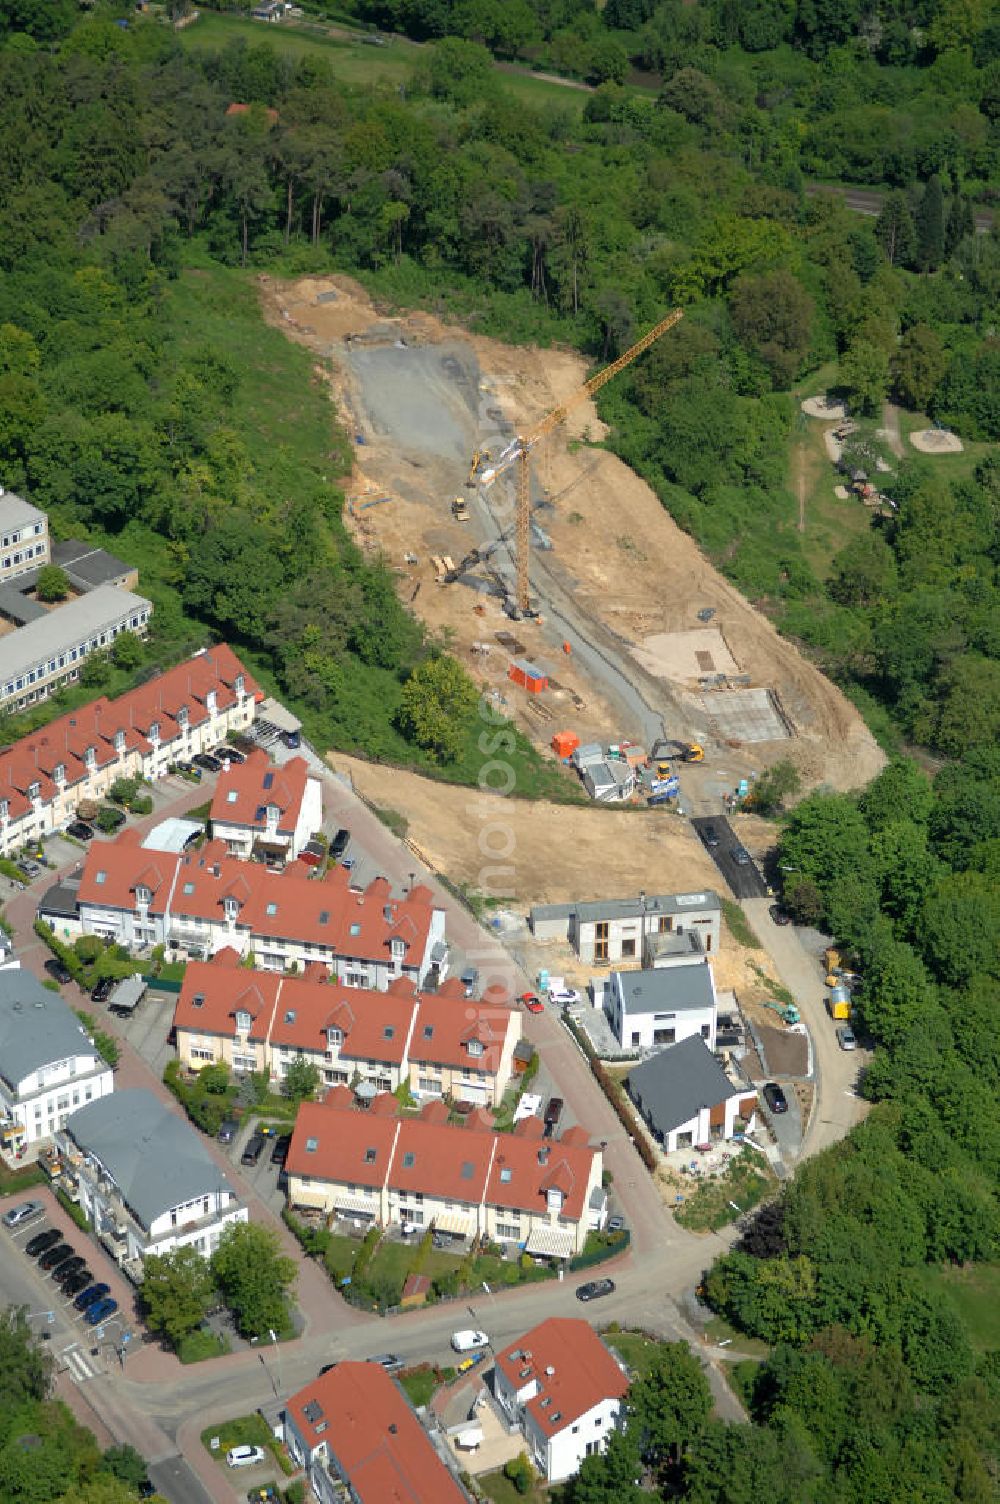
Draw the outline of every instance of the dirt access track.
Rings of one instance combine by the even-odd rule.
[[[605,433],[592,404],[584,404],[534,453],[534,522],[551,542],[551,551],[533,545],[531,584],[543,616],[537,621],[509,621],[488,577],[490,570],[512,580],[513,494],[504,481],[487,491],[466,488],[472,452],[485,447],[496,455],[514,432],[533,424],[585,382],[586,363],[574,352],[513,347],[445,325],[422,311],[394,318],[375,306],[359,284],[340,276],[284,282],[262,276],[259,287],[267,319],[320,358],[316,365],[355,443],[355,469],[347,480],[349,523],[366,551],[381,553],[397,574],[400,596],[433,632],[442,634],[480,683],[505,699],[520,725],[542,748],[556,730],[573,730],[584,740],[631,738],[647,746],[657,735],[705,743],[708,763],[722,755],[728,784],[784,757],[796,762],[807,785],[822,783],[841,789],[863,785],[882,767],[884,756],[851,704],[710,565],[691,538],[676,526],[652,490],[616,457],[589,445]],[[670,664],[669,635],[696,632],[703,609],[714,609],[710,634],[752,687],[771,694],[788,736],[741,742],[713,711],[713,696]],[[544,696],[529,696],[507,677],[511,655],[527,657],[547,669],[554,683]],[[437,583],[434,556],[460,561],[471,549],[496,544],[489,561],[448,587]],[[470,520],[455,521],[450,504],[460,494],[469,503]],[[659,645],[654,662],[643,646],[650,637]]]

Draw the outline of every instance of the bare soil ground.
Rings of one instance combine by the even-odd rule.
[[[284,283],[262,277],[261,296],[268,319],[314,352],[346,425],[365,436],[347,489],[356,498],[390,495],[391,502],[358,511],[353,523],[363,548],[383,554],[398,573],[400,595],[432,630],[442,634],[480,680],[505,694],[522,728],[543,748],[557,729],[572,729],[583,739],[615,740],[630,730],[609,680],[602,686],[568,654],[545,622],[508,622],[497,600],[458,583],[446,588],[435,583],[434,555],[460,559],[470,548],[496,536],[496,507],[463,488],[471,452],[483,439],[529,425],[579,388],[588,372],[575,352],[511,347],[443,325],[427,313],[387,316],[349,278],[337,277]],[[870,780],[885,759],[850,702],[709,564],[691,538],[676,526],[650,488],[613,455],[586,445],[604,434],[593,405],[585,403],[535,455],[535,480],[545,504],[535,515],[555,543],[543,565],[581,613],[630,657],[633,646],[654,634],[695,630],[699,609],[714,607],[714,623],[754,687],[771,687],[794,731],[793,739],[724,749],[727,766],[739,777],[783,757],[796,761],[806,782],[850,788]],[[650,680],[670,735],[698,740],[706,735],[705,709],[691,689]],[[507,667],[513,653],[547,663],[560,688],[534,701],[508,684]],[[450,500],[459,492],[472,499],[473,519],[464,523],[451,519]],[[512,630],[517,645],[498,643],[497,635]]]

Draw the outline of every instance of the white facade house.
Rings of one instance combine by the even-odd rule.
[[[65,1175],[76,1182],[76,1196],[98,1236],[122,1265],[150,1254],[161,1254],[181,1246],[193,1246],[206,1258],[217,1248],[225,1225],[248,1221],[248,1212],[196,1132],[178,1113],[144,1089],[129,1089],[73,1112],[56,1141]]]
[[[312,836],[322,828],[322,794],[319,780],[309,775],[308,766],[302,757],[291,758],[279,768],[272,764],[266,752],[256,748],[242,764],[232,764],[220,774],[211,805],[212,837],[224,842],[230,855],[243,858],[259,857],[270,863],[296,859]]]
[[[46,698],[59,687],[77,681],[86,658],[100,649],[111,646],[119,635],[129,631],[145,637],[154,607],[148,599],[104,584],[19,628],[5,638],[0,681],[0,707],[17,711]]]
[[[0,969],[0,1105],[7,1141],[29,1145],[52,1139],[73,1111],[113,1092],[112,1069],[101,1057],[85,1028],[59,995],[43,987],[32,974],[17,967]]]
[[[587,1457],[604,1452],[610,1436],[624,1425],[623,1401],[629,1382],[624,1370],[585,1320],[550,1317],[497,1355],[494,1372],[494,1395],[507,1420],[522,1431],[530,1458],[540,1475],[551,1485],[574,1475]]]
[[[717,1000],[711,966],[706,956],[696,956],[685,964],[640,971],[611,972],[604,994],[604,1008],[615,1037],[624,1050],[644,1051],[676,1044],[692,1036],[703,1040],[711,1050],[715,1048],[717,1021]]]
[[[24,573],[43,567],[50,561],[50,543],[46,515],[19,496],[0,488],[0,585]]]
[[[632,1069],[626,1080],[627,1091],[651,1132],[666,1153],[732,1138],[738,1129],[753,1131],[758,1097],[752,1089],[732,1080],[703,1041],[692,1036]]]
[[[714,892],[661,895],[639,894],[635,899],[613,899],[532,907],[528,918],[535,940],[569,942],[582,962],[594,965],[641,964],[649,943],[658,936],[680,933],[694,933],[705,955],[717,951],[721,940],[721,902]]]

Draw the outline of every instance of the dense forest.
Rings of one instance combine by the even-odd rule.
[[[601,399],[613,443],[726,573],[855,696],[887,745],[929,749],[941,766],[934,779],[899,759],[861,796],[811,795],[785,819],[780,854],[790,908],[850,946],[862,976],[861,1022],[878,1047],[862,1086],[873,1110],[844,1144],[809,1163],[706,1277],[705,1298],[769,1353],[739,1373],[753,1425],[728,1428],[680,1405],[652,1444],[650,1415],[567,1490],[575,1504],[650,1498],[802,1504],[981,1501],[997,1497],[1000,1377],[996,1330],[1000,934],[1000,463],[988,445],[1000,437],[1000,239],[976,228],[1000,186],[1000,23],[987,0],[607,0],[359,0],[353,16],[427,41],[404,85],[346,85],[322,52],[291,52],[269,38],[205,48],[127,5],[0,0],[0,480],[48,509],[60,534],[85,532],[137,563],[158,610],[146,660],[95,663],[79,693],[111,687],[222,633],[300,707],[317,739],[474,778],[477,728],[473,686],[399,606],[390,574],[359,556],[340,519],[347,450],[308,357],[259,319],[253,275],[348,269],[389,302],[425,305],[508,339],[569,342],[598,363],[678,302],[685,321]],[[883,513],[831,512],[825,545],[798,531],[793,463],[805,443],[800,394],[840,391],[860,421],[853,450],[876,461],[885,400],[959,432],[961,457],[885,459]],[[526,59],[597,84],[587,92],[553,89],[535,105],[510,91],[493,57]],[[878,216],[852,214],[821,178],[881,188]],[[541,766],[522,744],[523,787],[543,787]],[[988,1294],[970,1317],[969,1271]]]

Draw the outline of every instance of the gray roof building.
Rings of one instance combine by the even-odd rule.
[[[43,618],[49,614],[44,605],[32,599],[25,593],[37,572],[33,570],[30,575],[26,574],[19,575],[17,584],[0,584],[0,615],[8,619],[18,627]]]
[[[68,655],[73,654],[72,663],[78,663],[97,647],[109,645],[116,630],[140,630],[148,620],[153,606],[146,598],[106,585],[102,585],[3,638],[2,675],[0,682],[0,701],[18,692],[14,687],[16,680],[35,672],[41,683],[69,667]],[[60,665],[56,662],[61,656],[65,661]]]
[[[64,570],[72,582],[80,588],[89,591],[103,584],[120,584],[136,573],[134,567],[103,549],[78,539],[71,539],[53,543],[51,548],[52,562]]]
[[[123,1090],[83,1106],[68,1118],[65,1130],[83,1152],[94,1156],[104,1166],[132,1213],[148,1231],[154,1222],[172,1209],[221,1190],[236,1195],[223,1172],[203,1146],[195,1130],[146,1089]]]
[[[614,899],[534,906],[530,909],[530,921],[533,927],[537,921],[575,917],[578,923],[596,922],[618,919],[638,919],[644,914],[648,916],[669,915],[674,917],[694,912],[721,911],[721,903],[715,891],[707,890],[703,892],[662,895],[639,895],[634,898]]]
[[[47,989],[28,971],[17,969],[0,972],[0,1074],[12,1090],[41,1067],[80,1055],[93,1055],[95,1051],[87,1031],[60,995]]]
[[[651,970],[616,973],[625,1013],[629,1015],[666,1012],[673,1013],[688,1010],[713,1010],[714,996],[708,963]]]
[[[628,1092],[655,1130],[664,1136],[681,1125],[689,1122],[704,1108],[711,1108],[740,1094],[740,1089],[732,1083],[712,1053],[699,1037],[691,1036],[631,1070],[626,1079]]]
[[[0,536],[46,521],[46,514],[15,493],[0,490]]]

